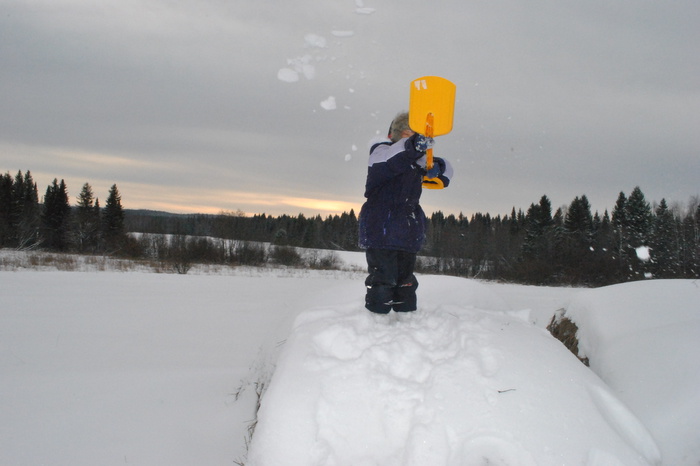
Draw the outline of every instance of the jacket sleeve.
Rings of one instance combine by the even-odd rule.
[[[388,143],[382,143],[374,145],[370,152],[368,172],[367,180],[365,188],[365,197],[368,197],[370,193],[381,186],[394,177],[414,168],[416,159],[421,157],[422,153],[416,151],[411,139],[407,137],[392,144]]]

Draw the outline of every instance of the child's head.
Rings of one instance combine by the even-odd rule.
[[[410,129],[409,122],[409,116],[407,112],[403,112],[396,115],[391,124],[388,136],[392,142],[396,142],[405,137],[411,136],[414,132]]]

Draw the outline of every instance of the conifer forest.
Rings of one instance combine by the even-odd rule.
[[[577,196],[568,205],[554,209],[546,194],[525,209],[513,207],[509,214],[476,213],[469,217],[439,212],[428,214],[427,242],[419,256],[418,267],[421,272],[539,285],[599,286],[649,278],[696,278],[700,276],[700,197],[694,196],[684,205],[669,205],[665,199],[650,204],[637,186],[628,195],[621,191],[611,212],[593,212],[586,195]],[[123,208],[116,183],[109,191],[103,208],[88,182],[83,185],[72,207],[65,182],[56,179],[48,186],[40,201],[38,188],[29,172],[20,172],[13,176],[8,172],[0,177],[0,247],[86,254],[101,254],[136,259],[169,260],[181,263],[221,263],[233,265],[263,265],[270,261],[293,266],[334,267],[332,258],[303,264],[294,247],[333,251],[359,251],[357,244],[358,219],[354,211],[326,217],[247,215],[240,212],[222,212],[218,215],[200,214],[176,214]]]

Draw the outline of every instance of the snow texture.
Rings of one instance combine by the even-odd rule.
[[[342,306],[324,306],[304,312],[297,318],[262,406],[248,464],[254,466],[277,464],[296,465],[525,465],[600,464],[601,457],[610,464],[633,465],[661,464],[658,448],[644,426],[595,375],[547,333],[507,311],[503,302],[478,283],[446,278],[426,277],[424,286],[435,290],[445,298],[440,304],[425,305],[416,314],[377,316],[364,312],[356,302]]]
[[[187,276],[98,270],[86,265],[84,272],[32,271],[17,267],[0,273],[0,465],[230,464],[243,458],[248,466],[289,465],[508,465],[582,465],[586,466],[651,465],[697,466],[700,461],[700,398],[696,389],[700,377],[699,310],[700,295],[697,280],[646,281],[591,290],[493,284],[448,277],[420,276],[419,310],[414,314],[374,316],[362,308],[364,273],[250,268],[211,270],[195,268]],[[590,370],[543,329],[553,315],[563,307],[580,328],[581,347],[592,363]],[[267,386],[248,458],[245,451],[246,430],[255,415],[257,383]],[[364,265],[362,254],[337,253],[349,270]],[[0,250],[0,267],[7,254]]]
[[[700,393],[690,380],[697,379],[700,372],[700,286],[697,280],[651,280],[607,287],[581,293],[572,302],[566,314],[579,326],[580,350],[591,360],[591,367],[613,390],[617,396],[636,412],[660,444],[665,465],[700,465]]]

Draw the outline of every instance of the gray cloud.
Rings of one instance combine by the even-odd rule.
[[[112,183],[119,184],[127,208],[164,206],[180,211],[244,210],[249,212],[327,214],[301,199],[334,200],[343,208],[361,205],[368,139],[385,131],[394,114],[408,107],[408,84],[413,78],[434,74],[450,78],[458,87],[454,130],[438,139],[436,151],[452,160],[458,173],[451,188],[443,192],[425,192],[426,211],[508,213],[512,206],[525,208],[546,193],[557,206],[585,193],[598,211],[612,207],[620,190],[629,192],[638,184],[650,200],[681,201],[698,193],[700,105],[700,35],[695,24],[700,5],[690,1],[662,4],[647,2],[464,2],[456,0],[432,2],[319,1],[283,2],[268,0],[83,2],[79,1],[0,2],[3,13],[0,17],[0,152],[5,170],[31,169],[41,188],[55,177],[65,178],[74,194],[86,180],[104,195]],[[278,70],[297,68],[306,63],[309,76],[289,83],[278,78]],[[330,96],[336,100],[333,111],[320,106]],[[324,38],[325,44],[310,39],[308,33]]]

